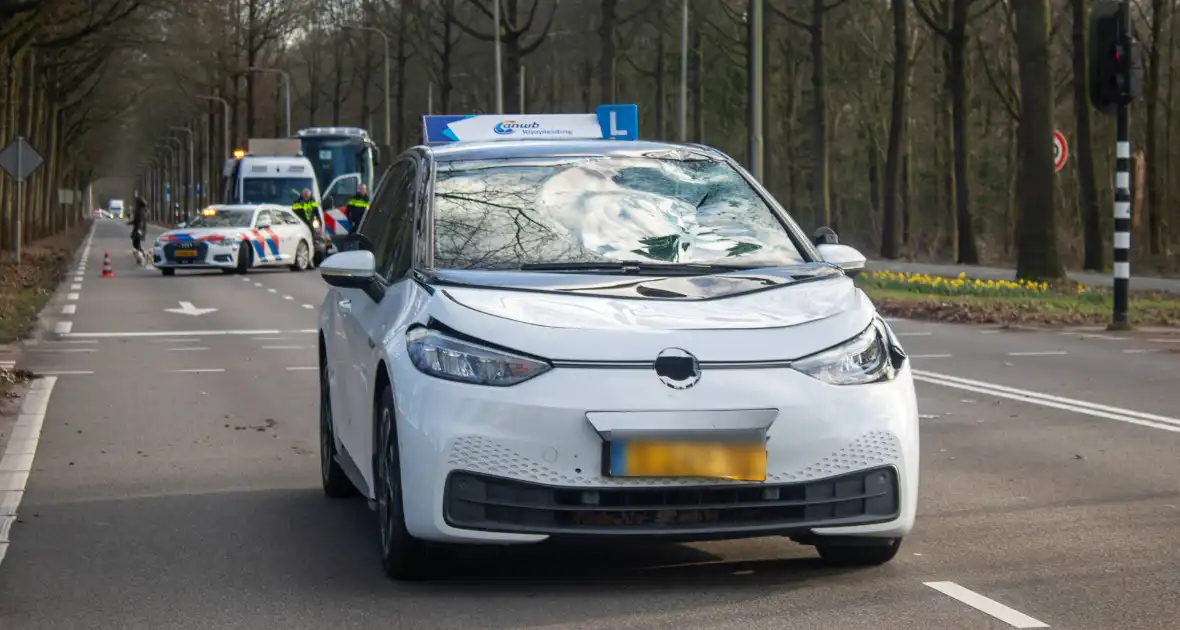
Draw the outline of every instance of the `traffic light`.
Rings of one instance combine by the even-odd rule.
[[[1122,21],[1129,18],[1128,11],[1119,0],[1103,0],[1092,7],[1090,18],[1090,46],[1089,50],[1090,76],[1089,94],[1092,105],[1104,114],[1113,114],[1119,105],[1129,104],[1141,95],[1142,85],[1142,66],[1140,45],[1129,36],[1130,24],[1124,25]]]

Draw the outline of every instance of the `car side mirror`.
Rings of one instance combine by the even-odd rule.
[[[818,246],[821,245],[835,245],[839,243],[836,232],[830,228],[826,227],[819,227],[813,235],[813,243]]]
[[[854,248],[845,245],[822,243],[817,245],[817,249],[825,262],[837,265],[850,277],[854,277],[863,271],[867,261],[864,255]]]
[[[355,251],[343,251],[331,255],[324,259],[319,268],[322,277],[329,285],[340,288],[348,288],[361,289],[375,301],[379,301],[384,296],[384,291],[378,280],[373,253],[368,251],[353,250]]]
[[[176,229],[183,229],[187,226],[187,222],[180,222],[175,225]]]

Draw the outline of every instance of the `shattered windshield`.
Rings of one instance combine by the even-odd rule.
[[[439,268],[515,269],[524,264],[608,262],[689,263],[752,266],[794,265],[805,261],[782,224],[740,174],[724,162],[709,160],[675,160],[646,157],[593,157],[585,158],[461,161],[439,165],[435,188],[435,266]]]

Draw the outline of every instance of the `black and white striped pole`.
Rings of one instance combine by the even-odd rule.
[[[1142,70],[1138,45],[1132,35],[1129,0],[1106,0],[1093,6],[1090,17],[1090,98],[1094,107],[1104,114],[1116,114],[1116,162],[1114,204],[1113,281],[1113,309],[1110,329],[1129,329],[1130,246],[1132,223],[1130,105],[1140,95]]]

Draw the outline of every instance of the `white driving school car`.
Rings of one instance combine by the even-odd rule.
[[[813,546],[829,562],[872,565],[890,561],[914,523],[918,493],[918,412],[909,361],[893,333],[849,276],[864,268],[865,258],[823,228],[810,240],[765,189],[729,157],[708,147],[639,141],[635,105],[608,105],[588,115],[425,117],[426,142],[403,153],[390,168],[359,230],[319,267],[330,288],[319,312],[320,420],[323,488],[330,497],[365,495],[376,509],[384,570],[395,579],[421,578],[431,572],[438,544],[526,544],[564,537],[695,541],[775,535]]]
[[[246,273],[251,267],[283,265],[299,272],[310,268],[313,237],[310,228],[288,208],[276,205],[213,205],[202,210],[200,215],[178,229],[167,231],[157,238],[154,245],[154,264],[165,276],[174,275],[177,269],[221,269],[226,273]]]

